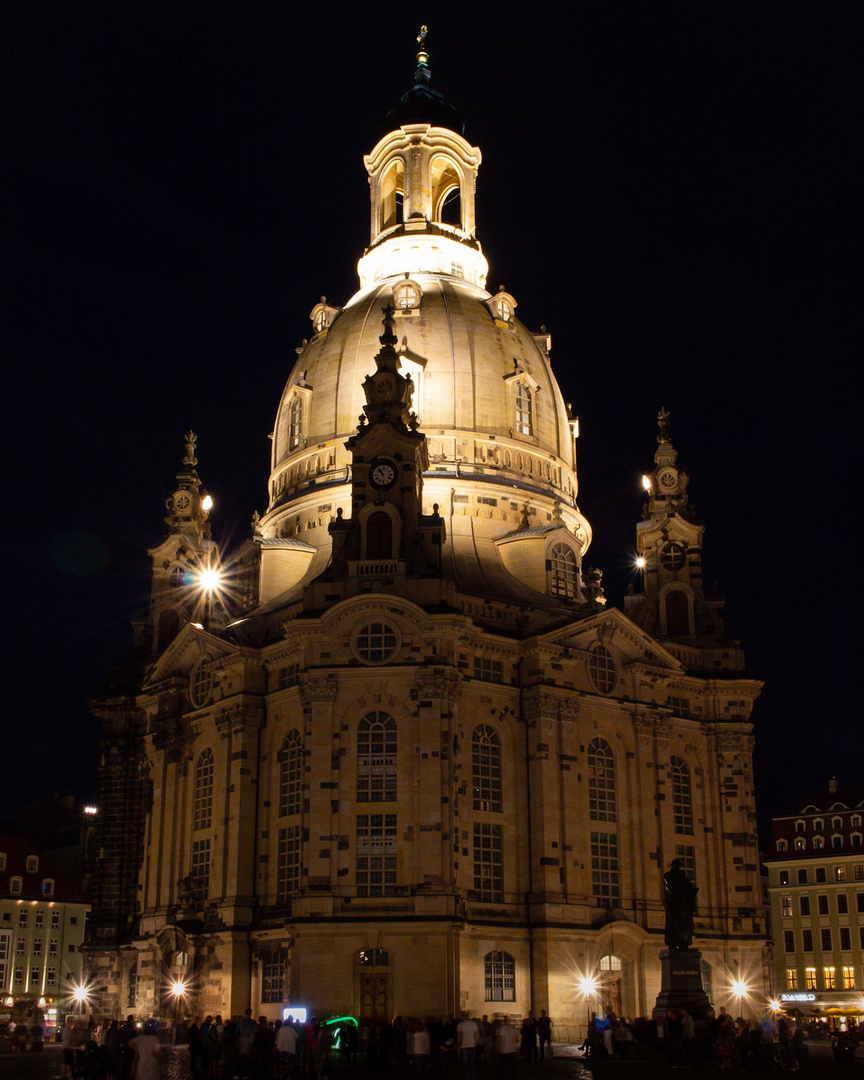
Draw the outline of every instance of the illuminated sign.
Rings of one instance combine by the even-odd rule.
[[[295,1022],[306,1023],[307,1019],[307,1007],[288,1006],[283,1009],[283,1021],[287,1022],[291,1018]]]
[[[805,993],[799,992],[797,993],[781,993],[780,998],[781,1002],[815,1002],[817,999],[817,995],[812,993]]]

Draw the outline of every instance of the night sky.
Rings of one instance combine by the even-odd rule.
[[[265,510],[271,432],[281,392],[319,296],[343,305],[357,288],[356,262],[369,238],[368,185],[362,159],[383,133],[383,118],[412,82],[417,29],[426,22],[433,84],[467,114],[466,137],[484,153],[477,188],[477,233],[490,264],[489,287],[507,286],[527,327],[551,331],[553,368],[581,423],[579,505],[595,529],[587,563],[603,569],[608,597],[617,604],[631,579],[641,475],[653,466],[657,408],[665,404],[695,506],[706,522],[705,582],[719,582],[727,597],[727,630],[746,647],[749,673],[767,682],[754,714],[759,821],[804,799],[831,776],[860,782],[859,617],[862,427],[852,356],[860,363],[861,4],[854,3],[682,3],[456,4],[130,3],[13,3],[4,5],[0,42],[3,124],[2,313],[5,562],[3,774],[0,819],[50,790],[95,799],[99,728],[85,704],[131,641],[130,621],[147,593],[147,548],[158,542],[188,428],[199,433],[199,474],[215,498],[214,536],[229,548],[247,537],[252,512]]]

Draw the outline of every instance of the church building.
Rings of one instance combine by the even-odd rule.
[[[389,115],[389,131],[365,159],[371,194],[371,242],[359,262],[359,289],[341,308],[321,299],[275,412],[268,508],[239,552],[223,553],[213,536],[192,432],[167,507],[165,539],[153,550],[150,604],[135,626],[136,651],[93,707],[103,722],[100,814],[92,852],[87,970],[100,1013],[170,1014],[170,984],[181,982],[188,1014],[281,1014],[287,1005],[368,1019],[406,1015],[550,1013],[559,1039],[584,1033],[586,1010],[608,1002],[627,1017],[650,1015],[659,990],[664,931],[662,873],[676,857],[699,888],[694,946],[701,950],[704,987],[713,1004],[741,1010],[729,987],[744,979],[761,1006],[768,967],[755,823],[751,711],[761,684],[745,674],[742,648],[724,635],[722,601],[705,593],[702,574],[703,524],[694,513],[666,411],[661,411],[643,518],[635,528],[643,585],[618,611],[604,601],[601,573],[585,562],[593,532],[579,508],[575,447],[577,424],[552,372],[549,334],[526,329],[509,292],[490,293],[474,213],[480,150],[465,140],[460,116],[431,85],[422,41],[414,84]]]

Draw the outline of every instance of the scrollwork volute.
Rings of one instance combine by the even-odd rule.
[[[218,710],[214,717],[216,728],[222,737],[250,735],[257,731],[262,725],[264,720],[263,706],[259,703],[242,703]]]
[[[311,678],[301,683],[299,687],[301,698],[305,704],[324,703],[335,701],[338,687],[337,682],[333,677]]]

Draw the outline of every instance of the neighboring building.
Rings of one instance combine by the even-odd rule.
[[[839,790],[832,779],[826,792],[806,802],[798,812],[774,818],[768,855],[765,861],[768,872],[778,998],[784,1006],[795,1007],[807,1016],[858,1016],[864,996],[864,790]]]
[[[391,129],[366,159],[371,188],[371,244],[359,263],[360,291],[342,308],[320,302],[277,409],[267,513],[253,522],[253,538],[229,559],[212,540],[192,433],[153,564],[151,603],[136,627],[137,652],[94,708],[104,723],[100,805],[90,877],[94,911],[87,963],[104,1012],[165,1011],[168,982],[186,979],[190,1012],[278,1014],[286,1002],[365,1018],[472,1011],[517,1014],[546,1008],[562,1036],[585,1026],[579,975],[601,976],[602,997],[628,1016],[650,1014],[659,988],[664,919],[661,874],[677,856],[699,884],[698,941],[711,1000],[731,1007],[730,982],[745,975],[761,995],[766,930],[757,855],[750,713],[761,684],[745,675],[742,649],[723,632],[722,600],[705,595],[702,579],[703,526],[693,510],[664,411],[637,547],[644,565],[644,592],[627,598],[626,613],[606,607],[598,572],[582,566],[592,531],[576,502],[575,422],[551,370],[548,333],[531,333],[517,319],[512,295],[485,291],[486,262],[475,234],[474,192],[481,152],[464,140],[456,114],[429,86],[426,53],[419,54],[416,83],[390,115]]]
[[[72,989],[83,983],[82,954],[88,905],[75,881],[41,855],[32,843],[22,838],[0,836],[0,1002],[7,1007],[21,1003],[32,1003],[42,1008],[49,1023],[56,1020],[58,1008],[69,999]]]

